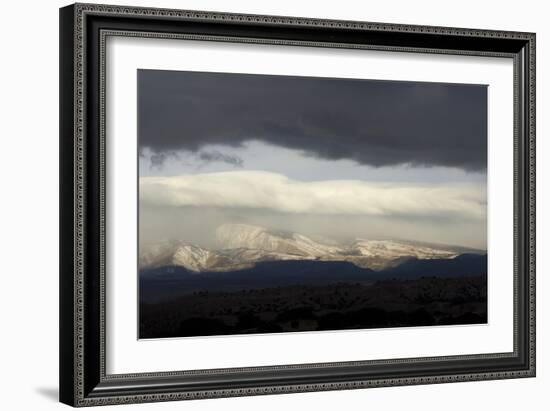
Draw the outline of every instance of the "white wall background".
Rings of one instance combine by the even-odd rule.
[[[2,284],[0,288],[0,408],[7,410],[46,410],[66,407],[57,403],[58,297],[58,7],[68,4],[59,0],[28,1],[2,4],[0,84],[0,154],[0,247]],[[550,357],[548,353],[550,300],[544,298],[550,286],[547,276],[550,264],[545,258],[545,250],[550,250],[549,217],[544,211],[550,209],[550,192],[544,178],[550,171],[550,161],[545,161],[545,153],[550,152],[549,142],[545,137],[549,132],[550,122],[544,114],[550,111],[548,78],[544,73],[550,72],[550,34],[544,2],[532,0],[518,1],[485,1],[463,0],[458,2],[390,0],[383,2],[281,0],[266,2],[247,0],[145,0],[113,1],[117,4],[343,19],[527,31],[537,32],[538,156],[538,292],[538,377],[533,379],[497,381],[269,396],[125,406],[120,409],[252,410],[270,410],[312,408],[321,409],[371,409],[444,410],[485,409],[513,410],[527,407],[533,410],[547,409],[547,390],[550,386]]]

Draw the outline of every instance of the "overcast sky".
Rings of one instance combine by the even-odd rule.
[[[397,238],[447,243],[486,249],[487,86],[477,85],[315,78],[235,74],[140,70],[138,74],[138,120],[140,191],[140,234],[145,242],[177,237],[207,246],[217,225],[230,221],[247,222],[314,235],[342,238]]]

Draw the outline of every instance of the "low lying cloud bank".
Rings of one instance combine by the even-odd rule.
[[[192,206],[203,207],[242,208],[266,209],[277,212],[288,213],[389,216],[394,215],[417,217],[443,216],[482,219],[486,219],[486,185],[464,183],[456,184],[436,184],[416,185],[397,183],[375,183],[356,180],[335,180],[308,182],[292,180],[281,174],[259,171],[242,171],[163,177],[140,177],[140,200],[142,205],[177,207]]]

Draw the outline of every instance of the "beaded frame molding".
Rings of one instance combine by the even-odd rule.
[[[268,16],[86,4],[76,4],[60,9],[60,397],[61,402],[75,406],[86,406],[328,390],[529,377],[535,376],[535,34],[531,33]],[[303,46],[513,58],[514,69],[514,219],[509,223],[514,225],[514,350],[509,353],[362,361],[202,370],[186,370],[167,372],[111,375],[105,372],[105,137],[106,39],[110,36],[127,36]]]

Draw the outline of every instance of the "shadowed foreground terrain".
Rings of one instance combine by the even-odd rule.
[[[223,291],[194,291],[186,295],[163,301],[142,298],[140,306],[140,338],[155,338],[218,335],[372,328],[460,324],[478,324],[487,322],[487,279],[485,274],[477,275],[449,277],[424,277],[409,279],[391,279],[312,285],[296,285]]]

